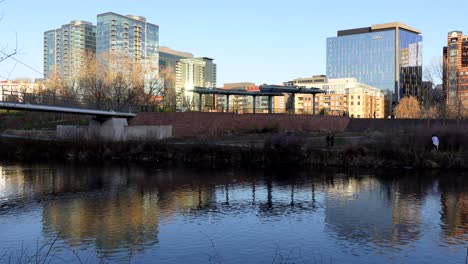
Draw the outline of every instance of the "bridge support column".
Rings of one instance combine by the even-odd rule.
[[[295,112],[295,93],[291,93],[291,111],[293,115]]]
[[[313,110],[313,115],[315,115],[315,98],[316,94],[313,94],[313,100],[312,104]]]
[[[201,93],[197,94],[199,95],[198,106],[198,111],[201,112],[202,110],[201,111],[202,103],[202,94]]]
[[[268,113],[271,114],[272,112],[272,96],[268,96]]]
[[[229,95],[226,95],[226,102],[227,100],[226,105],[226,112],[229,112],[230,111],[229,106],[230,106],[229,99]]]
[[[256,97],[257,96],[253,95],[253,104],[252,102],[253,110],[254,115],[256,112]]]

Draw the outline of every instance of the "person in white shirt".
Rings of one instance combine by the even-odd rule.
[[[433,149],[436,151],[438,151],[439,147],[439,141],[438,137],[434,134],[432,136],[432,141]]]

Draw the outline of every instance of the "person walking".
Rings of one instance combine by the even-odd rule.
[[[434,134],[432,136],[432,145],[434,150],[437,151],[439,150],[439,141],[438,137]]]

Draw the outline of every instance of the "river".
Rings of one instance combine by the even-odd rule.
[[[39,164],[0,164],[0,263],[98,263],[357,263],[465,263],[468,247],[468,176],[461,172],[428,171],[424,172],[397,170],[393,171],[365,170],[338,171],[332,170],[238,170],[159,169],[137,166],[98,166]]]

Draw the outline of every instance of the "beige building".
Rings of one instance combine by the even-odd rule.
[[[325,90],[326,93],[315,95],[315,105],[313,95],[309,94],[297,94],[295,98],[295,113],[300,114],[310,114],[314,113],[319,114],[322,112],[332,115],[344,115],[356,118],[384,118],[384,94],[380,89],[360,83],[354,78],[344,78],[342,79],[331,79],[326,82],[321,83],[315,82],[309,88],[313,87]],[[292,100],[289,100],[288,95],[274,98],[274,104],[275,112],[285,112]]]
[[[384,118],[384,93],[380,89],[360,83],[354,78],[342,78],[340,79],[332,79],[328,80],[328,83],[318,85],[318,87],[327,91],[325,94],[320,94],[316,96],[316,102],[315,106],[316,114],[322,110],[332,115],[345,115],[356,118]]]
[[[44,88],[43,85],[44,84],[25,81],[9,81],[3,80],[5,81],[0,81],[0,101],[18,101],[22,102],[25,98],[25,95],[28,94],[40,92]]]
[[[307,88],[312,88],[316,87],[315,84],[321,83],[325,83],[327,82],[327,78],[326,75],[313,75],[315,76],[304,78],[297,78],[291,81],[284,83],[287,86],[299,86]]]

